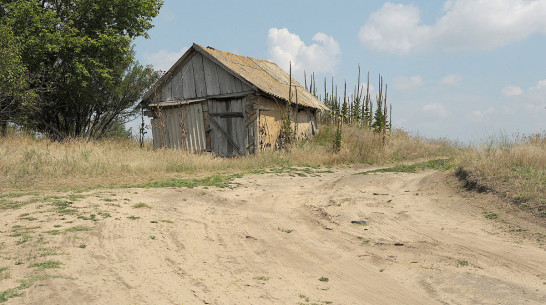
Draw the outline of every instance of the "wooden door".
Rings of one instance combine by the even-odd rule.
[[[220,156],[225,156],[229,157],[246,155],[246,147],[247,135],[245,117],[245,98],[222,100],[208,100],[208,109],[211,134],[211,150]]]

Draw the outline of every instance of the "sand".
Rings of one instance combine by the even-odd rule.
[[[80,194],[71,205],[78,213],[61,215],[53,210],[50,203],[32,203],[21,208],[1,211],[3,226],[1,237],[5,242],[1,252],[0,267],[10,264],[11,276],[0,281],[0,292],[18,285],[16,280],[34,275],[47,275],[21,291],[21,296],[10,298],[5,304],[546,304],[546,254],[544,242],[545,228],[528,219],[491,195],[475,194],[459,189],[459,185],[445,174],[433,171],[356,175],[361,169],[349,168],[311,174],[270,174],[248,175],[234,181],[238,184],[232,188],[210,187],[100,190]],[[31,240],[18,246],[16,238],[9,236],[12,225],[23,222],[22,213],[30,213],[40,227],[30,230]],[[62,262],[60,268],[40,270],[28,267],[31,262],[51,260]],[[54,249],[55,255],[31,257],[30,252],[37,254],[41,235],[42,248]],[[56,234],[47,233],[54,229],[65,230],[78,225],[89,230]],[[484,216],[492,210],[499,214],[496,220]],[[23,258],[23,264],[13,265],[16,257]],[[365,220],[365,225],[352,223]]]

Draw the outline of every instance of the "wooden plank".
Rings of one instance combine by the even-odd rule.
[[[230,145],[231,150],[229,152],[231,157],[237,155],[237,151],[241,155],[240,151],[235,148],[240,147],[242,152],[243,147],[240,145],[240,141],[239,137],[240,131],[238,127],[238,119],[234,117],[225,119],[227,122],[228,128],[228,133],[232,139],[234,144]],[[239,99],[234,99],[229,102],[230,110],[233,112],[239,112],[240,110],[239,103]]]
[[[176,126],[177,144],[177,148],[179,149],[183,148],[182,128],[182,122],[183,118],[182,115],[184,108],[185,107],[179,107],[181,108],[177,108],[177,110],[175,114],[177,119],[176,120]]]
[[[203,56],[203,63],[206,85],[207,91],[207,95],[210,96],[219,95],[220,93],[220,87],[218,77],[217,69],[217,65],[207,58]]]
[[[244,115],[244,116],[240,122],[241,134],[243,147],[244,155],[247,155],[248,152],[247,149],[249,141],[248,140],[248,131],[246,123],[247,119],[248,121],[247,111],[246,113],[247,105],[247,99],[242,97],[241,102],[241,108]]]
[[[183,149],[189,151],[189,146],[190,148],[189,141],[189,132],[188,132],[191,127],[191,123],[189,118],[188,113],[189,106],[186,106],[182,108],[183,110],[182,114],[181,114],[183,122],[182,121],[181,128],[181,138],[182,140],[181,145],[181,149]]]
[[[218,99],[227,99],[238,98],[243,97],[256,92],[257,91],[250,90],[252,91],[233,92],[235,93],[220,94],[212,96],[209,96],[208,98],[217,100]]]
[[[183,99],[183,86],[181,69],[177,70],[179,71],[176,71],[171,81],[172,81],[172,92],[173,98],[174,100],[178,100]]]
[[[202,108],[202,104],[198,104],[198,114],[198,125],[200,137],[200,152],[206,151],[207,147],[206,136],[206,134],[204,126],[204,113]]]
[[[186,110],[188,119],[187,122],[188,122],[186,130],[187,132],[186,137],[187,141],[187,150],[191,152],[193,152],[196,150],[195,141],[196,134],[195,133],[196,125],[196,121],[194,115],[194,109],[191,104]]]
[[[199,139],[197,124],[197,117],[195,105],[190,105],[189,110],[191,121],[191,135],[190,139],[191,147],[191,151],[194,152],[198,150],[198,137]]]
[[[203,65],[203,58],[201,54],[197,53],[192,57],[191,61],[193,68],[195,81],[196,93],[197,97],[203,97],[207,96],[206,82],[205,77]]]
[[[162,133],[162,136],[163,146],[166,148],[170,147],[169,146],[169,135],[168,130],[169,132],[168,123],[168,117],[165,111],[166,110],[162,110],[162,115],[161,119],[160,124],[162,123],[163,127],[163,130],[160,131],[165,134],[164,135],[164,137]]]
[[[220,112],[218,113],[211,114],[209,115],[216,116],[223,118],[243,117],[244,117],[244,113],[242,112]]]
[[[196,98],[195,83],[194,75],[193,72],[193,68],[190,61],[185,65],[184,65],[181,71],[182,84],[183,88],[183,94],[182,94],[184,99],[189,99]]]
[[[225,129],[232,140],[234,139],[233,120],[231,119],[222,119],[221,122],[225,124]],[[234,141],[229,141],[229,139],[228,138],[227,152],[228,156],[234,156],[236,148],[233,146],[236,146],[238,142]],[[226,110],[226,112],[232,111],[230,110],[233,109],[232,105],[232,101],[228,101],[230,102],[225,102]]]
[[[232,92],[239,92],[243,91],[242,88],[242,82],[238,79],[230,75],[230,84]]]
[[[253,128],[254,130],[254,153],[256,153],[258,151],[260,143],[259,140],[259,135],[260,117],[260,110],[258,109],[256,109],[256,119],[255,124]]]
[[[180,120],[179,114],[180,108],[173,108],[171,112],[171,119],[170,117],[171,123],[171,147],[174,148],[179,148],[179,143],[180,139],[179,128],[178,128]]]
[[[193,104],[195,105],[191,105],[191,108],[193,120],[193,125],[194,129],[193,132],[194,136],[193,141],[193,151],[195,152],[199,152],[201,148],[201,138],[200,129],[198,128],[199,122],[199,113],[200,115],[199,109],[198,109],[200,105],[198,104]]]
[[[171,143],[171,137],[172,133],[171,130],[171,123],[170,118],[171,120],[170,111],[168,110],[163,110],[163,116],[165,127],[166,133],[167,131],[166,135],[165,140],[166,138],[166,147],[168,148],[172,148]]]
[[[233,123],[233,133],[236,140],[236,144],[241,147],[242,155],[246,155],[246,127],[244,113],[245,113],[244,100],[246,99],[237,99],[232,102],[232,110],[236,110],[233,112],[239,112],[243,113],[243,117],[235,117],[231,119]]]
[[[245,83],[244,82],[240,82],[242,83],[242,87],[241,91],[253,91],[253,89]]]
[[[231,80],[233,76],[227,72],[227,71],[220,67],[217,67],[217,72],[219,83],[220,90],[220,94],[227,94],[234,93],[232,89]]]
[[[240,148],[237,145],[235,141],[223,127],[213,118],[211,118],[210,121],[217,127],[219,132],[224,135],[225,139],[238,151],[240,155],[243,155],[244,154]]]
[[[162,90],[161,99],[163,101],[167,101],[172,100],[172,84],[170,81],[166,81],[168,82],[162,86]]]
[[[213,124],[216,129],[215,130],[216,145],[217,153],[221,156],[226,156],[227,152],[227,141],[225,138],[218,129],[218,128],[222,128],[222,126],[217,126]],[[220,106],[222,105],[219,101],[214,101],[213,103],[215,108],[213,113],[220,111]],[[213,119],[213,117],[209,117],[209,120]]]
[[[210,122],[210,115],[209,118],[209,124],[210,130],[209,135],[211,139],[210,148],[211,152],[218,154],[216,134],[216,127],[211,123]],[[208,109],[209,115],[214,112],[215,108],[214,102],[210,99],[208,102]]]
[[[159,147],[159,136],[158,129],[156,124],[157,124],[158,119],[153,118],[152,120],[151,118],[152,133],[152,137],[154,149],[160,148]]]

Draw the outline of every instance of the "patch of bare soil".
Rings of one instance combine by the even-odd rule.
[[[0,293],[5,295],[8,304],[546,304],[546,273],[545,228],[525,218],[524,214],[510,213],[493,196],[460,190],[456,181],[434,171],[356,175],[357,170],[341,169],[333,173],[267,174],[246,176],[237,180],[240,185],[235,188],[201,188],[129,189],[60,195],[56,198],[45,197],[14,208],[1,210],[0,268],[6,268],[0,275]]]

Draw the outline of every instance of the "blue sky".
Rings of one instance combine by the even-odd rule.
[[[150,39],[139,38],[135,42],[136,57],[143,64],[151,64],[158,69],[167,70],[193,42],[225,51],[256,58],[272,60],[286,70],[291,59],[296,79],[303,82],[303,70],[314,71],[319,85],[327,77],[329,87],[332,75],[340,90],[346,78],[350,89],[355,86],[357,70],[360,63],[363,73],[370,71],[372,84],[377,88],[377,74],[381,73],[389,88],[388,92],[389,102],[393,104],[393,126],[427,137],[442,137],[463,142],[477,141],[491,135],[529,134],[546,131],[546,0],[462,0],[440,1],[364,1],[348,0],[208,1],[166,0],[159,16],[154,20],[155,28],[149,31]]]

